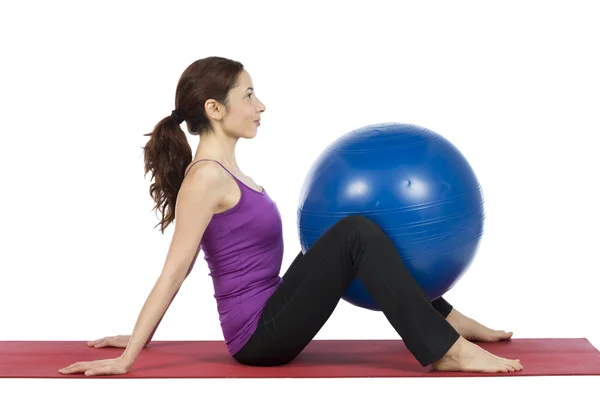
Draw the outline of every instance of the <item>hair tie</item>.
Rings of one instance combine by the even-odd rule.
[[[173,110],[171,114],[171,117],[175,119],[178,124],[180,124],[185,121],[185,118],[180,115],[176,110]]]

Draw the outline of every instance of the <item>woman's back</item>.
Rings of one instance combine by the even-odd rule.
[[[275,202],[270,198],[264,189],[260,192],[250,187],[239,179],[216,160],[205,159],[196,161],[190,168],[197,162],[215,162],[231,175],[238,185],[241,193],[237,204],[223,212],[215,213],[206,229],[200,244],[213,281],[214,293],[226,344],[230,353],[235,354],[252,334],[257,324],[265,302],[281,283],[280,273],[284,250],[281,217]]]

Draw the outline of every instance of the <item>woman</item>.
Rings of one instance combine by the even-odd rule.
[[[369,218],[351,215],[334,224],[305,254],[299,253],[283,277],[279,276],[283,253],[281,218],[277,207],[263,188],[241,172],[236,163],[235,147],[239,138],[254,138],[265,106],[256,97],[251,78],[241,63],[221,57],[210,57],[193,62],[182,74],[176,90],[176,109],[156,125],[145,148],[145,172],[152,171],[155,181],[149,190],[162,212],[161,232],[176,219],[175,231],[163,270],[142,309],[131,336],[108,337],[88,344],[97,347],[110,346],[127,347],[120,358],[76,363],[61,370],[63,374],[82,373],[89,375],[126,374],[141,350],[148,344],[168,307],[192,268],[201,248],[204,252],[213,280],[222,329],[228,351],[239,363],[257,366],[271,366],[289,363],[301,352],[327,321],[353,278],[360,279],[418,362],[435,370],[454,371],[507,372],[523,369],[519,361],[501,358],[487,352],[471,342],[509,340],[513,333],[490,329],[461,314],[442,298],[431,302],[408,271],[389,237]],[[194,159],[184,132],[179,125],[186,122],[189,133],[201,136]]]

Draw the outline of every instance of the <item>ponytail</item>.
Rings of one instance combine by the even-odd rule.
[[[160,210],[162,216],[161,221],[154,227],[161,226],[160,230],[164,234],[165,229],[175,218],[175,207],[178,193],[183,181],[186,166],[192,161],[192,151],[185,134],[180,125],[181,117],[174,111],[171,116],[164,118],[155,126],[153,132],[143,135],[151,137],[143,148],[144,152],[144,176],[151,172],[155,182],[150,185],[149,193],[156,203],[152,210]]]

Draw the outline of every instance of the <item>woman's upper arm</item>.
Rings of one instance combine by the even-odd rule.
[[[185,280],[203,235],[217,208],[226,193],[227,183],[227,176],[221,167],[211,162],[199,165],[189,172],[178,193],[175,214],[175,229],[162,274],[166,278],[181,283]]]

